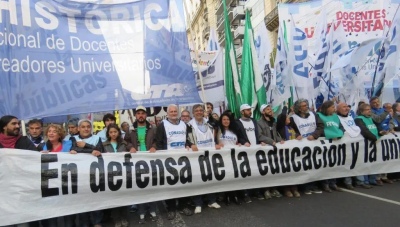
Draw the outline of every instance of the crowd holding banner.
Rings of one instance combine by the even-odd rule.
[[[198,53],[199,62],[193,62],[188,46],[181,0],[160,1],[144,0],[113,4],[101,1],[97,4],[55,0],[31,1],[6,1],[0,10],[8,20],[0,21],[1,46],[0,109],[0,168],[1,190],[0,225],[56,226],[60,219],[67,226],[101,226],[105,209],[112,208],[111,213],[115,226],[129,226],[127,210],[132,205],[137,205],[141,225],[149,217],[153,222],[157,216],[155,201],[166,201],[168,220],[174,219],[177,211],[186,215],[201,213],[204,201],[209,208],[221,209],[216,193],[225,192],[225,203],[250,203],[255,198],[262,200],[280,196],[299,197],[303,194],[342,191],[337,178],[344,178],[344,186],[351,191],[357,186],[367,189],[393,182],[386,173],[399,172],[400,144],[399,64],[398,32],[400,24],[399,2],[395,0],[353,2],[320,0],[297,4],[279,4],[280,23],[274,66],[270,65],[270,51],[264,25],[254,34],[248,10],[246,16],[242,64],[239,71],[225,0],[224,4],[225,50],[224,61],[215,39],[209,43],[209,50]],[[114,114],[104,114],[103,121],[106,127],[95,135],[92,121],[82,117],[68,121],[68,136],[60,125],[50,123],[43,132],[43,123],[36,119],[28,121],[28,137],[22,136],[19,120],[84,113],[93,112],[135,108],[135,123],[117,125]],[[154,124],[147,120],[147,107],[168,105],[167,118]],[[212,115],[212,103],[207,103],[207,110],[200,102],[225,102],[225,97],[229,108],[220,116]],[[198,93],[200,82],[208,94],[201,100]],[[179,111],[179,104],[194,104],[191,110]],[[289,98],[297,100],[290,108],[286,104]],[[201,75],[194,77],[193,63]],[[194,203],[194,212],[187,204]],[[274,113],[273,108],[283,107]]]
[[[229,205],[229,197],[239,204],[243,201],[249,204],[253,196],[260,200],[281,196],[282,191],[286,197],[300,197],[300,192],[306,194],[321,193],[315,182],[319,182],[324,192],[343,191],[336,184],[336,178],[345,178],[345,187],[352,190],[354,185],[366,188],[385,183],[394,183],[381,173],[399,172],[398,164],[400,157],[400,134],[394,131],[400,131],[400,104],[386,104],[381,108],[378,99],[372,99],[370,105],[361,102],[357,118],[353,119],[348,104],[337,103],[337,115],[332,101],[325,101],[318,113],[309,112],[307,99],[299,99],[295,104],[293,112],[286,109],[275,119],[270,105],[264,104],[259,111],[263,114],[258,121],[252,118],[251,105],[241,104],[241,116],[236,120],[229,111],[224,112],[218,122],[200,104],[192,106],[192,119],[179,119],[176,105],[168,105],[167,118],[155,126],[146,121],[146,108],[139,106],[136,110],[133,131],[126,127],[124,139],[113,115],[108,113],[103,118],[106,128],[96,135],[92,135],[91,122],[85,119],[74,119],[68,122],[69,133],[67,138],[60,125],[50,124],[42,135],[42,122],[33,119],[28,123],[29,137],[21,137],[17,117],[3,116],[0,120],[0,147],[2,182],[8,182],[1,187],[0,196],[4,205],[0,209],[0,224],[7,225],[39,220],[43,226],[53,226],[60,218],[71,227],[75,222],[80,226],[89,223],[89,216],[93,225],[100,226],[102,222],[103,210],[112,208],[111,215],[116,225],[125,226],[128,222],[127,210],[131,204],[139,204],[140,223],[144,223],[148,205],[152,221],[157,216],[154,201],[166,200],[169,219],[173,219],[177,210],[189,216],[194,213],[185,205],[191,200],[195,203],[195,213],[201,213],[204,195],[209,207],[220,209],[215,193],[228,191],[225,202]],[[353,183],[351,176],[358,176]],[[175,197],[180,199],[177,207]]]

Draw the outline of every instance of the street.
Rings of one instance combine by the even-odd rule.
[[[236,226],[274,227],[301,226],[358,226],[362,227],[367,226],[376,226],[395,227],[400,226],[399,222],[400,200],[400,181],[393,184],[386,184],[380,187],[376,186],[371,189],[367,189],[357,188],[353,191],[338,192],[306,195],[302,194],[301,198],[289,198],[283,197],[260,201],[253,197],[253,203],[243,204],[239,206],[233,203],[227,207],[224,202],[219,203],[223,208],[216,210],[204,206],[202,213],[191,216],[185,216],[177,213],[177,217],[171,221],[166,218],[167,214],[164,204],[160,202],[158,204],[158,217],[157,222],[151,222],[148,216],[146,218],[146,223],[140,226],[175,227],[180,227],[227,226],[231,227]],[[137,213],[130,213],[130,226],[138,226],[139,218]],[[107,226],[113,226],[110,221]]]

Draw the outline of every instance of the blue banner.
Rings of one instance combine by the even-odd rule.
[[[182,0],[125,0],[118,4],[111,4],[104,0],[92,1],[85,3],[81,1],[51,0],[18,0],[14,1],[2,1],[0,9],[0,115],[12,114],[22,118],[42,117],[133,108],[140,104],[147,107],[173,104],[181,104],[201,102],[197,90],[189,53],[182,4]]]

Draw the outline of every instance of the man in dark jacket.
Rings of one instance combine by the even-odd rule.
[[[266,104],[263,104],[260,109],[260,111],[262,115],[259,121],[257,122],[259,127],[260,131],[261,134],[267,137],[267,144],[274,145],[278,142],[283,143],[284,141],[277,132],[276,122],[274,117],[273,116],[273,112],[271,106]]]
[[[0,120],[0,148],[10,148],[37,151],[36,147],[30,139],[25,136],[21,136],[20,133],[20,127],[19,122],[17,117],[9,115],[5,115],[7,116],[3,116]]]
[[[134,146],[130,149],[131,152],[144,151],[149,151],[152,153],[156,151],[156,143],[155,139],[156,133],[156,127],[153,126],[146,120],[147,116],[146,108],[142,106],[137,106],[135,116],[136,120],[133,124],[133,130],[129,134],[127,133],[124,139],[129,143]]]
[[[243,104],[240,106],[241,118],[236,121],[238,132],[238,142],[243,145],[247,147],[259,145],[265,146],[269,139],[261,134],[259,127],[255,119],[251,118],[252,112],[251,106],[247,104]],[[264,200],[263,193],[263,189],[256,189],[249,191],[247,190],[244,191],[244,200],[246,204],[252,202],[249,196],[250,191],[251,192],[260,200]]]
[[[238,142],[243,145],[246,146],[252,146],[261,144],[262,145],[266,145],[268,138],[262,135],[255,119],[251,118],[252,113],[251,106],[247,104],[243,104],[240,106],[241,118],[237,120],[236,121],[238,129]]]
[[[20,136],[20,127],[19,122],[17,117],[9,115],[7,115],[0,118],[0,148],[4,148],[17,149],[37,151],[36,147],[30,139],[25,136]],[[32,222],[30,223],[26,223],[14,226],[27,226],[34,227],[39,226],[39,222]]]
[[[389,112],[384,109],[386,108],[382,108],[378,97],[372,97],[370,100],[371,116],[374,122],[381,124],[385,119],[390,118],[392,117],[387,115],[389,115]]]
[[[40,145],[38,144],[44,143],[43,136],[43,122],[37,119],[33,119],[28,122],[28,136],[27,136],[33,143],[37,148]]]
[[[273,116],[273,112],[271,106],[266,104],[264,104],[260,107],[260,111],[262,115],[258,122],[257,122],[261,135],[266,137],[267,141],[265,142],[270,145],[275,146],[277,142],[283,144],[284,142],[280,136],[277,132],[276,122],[274,117]],[[281,193],[275,188],[265,188],[264,195],[265,199],[268,199],[274,197],[282,197]]]
[[[393,113],[393,122],[395,126],[394,130],[396,131],[400,131],[400,103],[395,103],[392,105]]]
[[[188,136],[187,133],[187,126],[185,122],[179,120],[178,113],[178,108],[175,104],[170,104],[167,109],[167,119],[163,120],[157,127],[156,138],[156,146],[158,150],[167,150],[184,149],[188,146],[187,141]],[[174,219],[176,215],[176,210],[179,209],[179,212],[184,214],[188,217],[194,213],[186,206],[190,198],[179,198],[178,200],[179,204],[177,208],[176,199],[169,199],[165,201],[167,205],[168,212],[167,217],[168,221]]]

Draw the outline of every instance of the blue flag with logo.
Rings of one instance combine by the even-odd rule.
[[[141,104],[147,107],[171,104],[182,104],[200,102],[192,69],[185,27],[182,0],[124,0],[117,4],[109,1],[101,0],[87,2],[63,0],[18,0],[1,2],[0,16],[0,115],[12,114],[22,118],[42,117],[133,108]]]

